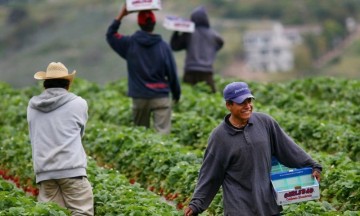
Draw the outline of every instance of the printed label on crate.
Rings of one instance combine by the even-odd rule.
[[[182,18],[174,16],[166,16],[164,20],[163,25],[166,29],[175,31],[186,32],[194,32],[195,26],[195,25],[192,21]]]
[[[149,10],[160,10],[161,8],[161,1],[159,0],[126,0],[126,5],[127,11],[132,11]]]
[[[320,197],[320,193],[319,188],[318,186],[309,186],[311,187],[307,187],[300,189],[296,190],[292,190],[280,191],[276,192],[276,200],[278,205],[283,205],[287,204],[300,202],[312,200],[321,198]]]

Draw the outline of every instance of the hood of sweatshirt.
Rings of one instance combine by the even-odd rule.
[[[69,92],[65,89],[61,88],[48,88],[50,89],[45,89],[40,95],[32,97],[29,102],[29,106],[34,109],[38,110],[42,112],[50,112],[73,100],[78,97],[74,94]]]
[[[194,22],[196,27],[201,27],[199,26],[206,27],[210,27],[210,24],[207,13],[204,7],[203,6],[199,6],[193,10],[191,14],[191,18],[189,19]]]
[[[154,45],[155,44],[159,43],[162,39],[160,35],[156,34],[149,33],[141,30],[140,30],[136,32],[135,33],[133,36],[134,40],[139,44],[143,46],[149,47]]]

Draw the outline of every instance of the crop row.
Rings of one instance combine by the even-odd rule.
[[[8,181],[0,179],[0,215],[44,215],[63,216],[70,215],[70,212],[60,207],[56,204],[52,203],[40,203],[36,202],[35,198],[31,196],[27,196],[24,191],[19,189],[12,183]]]
[[[360,82],[358,81],[329,78],[316,78],[295,81],[283,84],[266,84],[252,83],[253,91],[256,97],[255,104],[255,110],[268,113],[273,116],[296,141],[307,148],[332,153],[342,151],[347,152],[353,160],[360,161],[360,138],[358,134],[358,128],[360,124],[360,114],[358,110],[360,94]],[[216,94],[210,94],[203,90],[194,91],[188,85],[183,85],[183,95],[179,105],[174,106],[172,135],[177,139],[177,143],[199,149],[205,149],[208,136],[213,128],[221,121],[227,112],[220,91]],[[85,83],[78,93],[83,95],[90,103],[90,115],[92,119],[116,125],[131,125],[131,106],[130,99],[126,97],[126,87],[123,80],[109,84],[102,89],[90,83]],[[219,90],[227,83],[223,80],[218,80]]]
[[[92,185],[95,201],[95,211],[96,215],[105,215],[105,213],[116,215],[130,215],[134,214],[143,215],[148,214],[155,215],[159,215],[163,213],[166,215],[180,215],[175,206],[167,203],[154,193],[144,189],[138,184],[131,184],[127,178],[114,169],[105,169],[97,165],[95,160],[90,157],[88,159],[88,178]],[[31,162],[31,148],[25,135],[12,137],[12,131],[17,130],[9,127],[4,127],[0,134],[3,139],[1,148],[2,156],[0,160],[0,168],[3,178],[14,181],[15,185],[23,189],[36,187]],[[4,208],[12,207],[5,203],[0,205],[5,205]]]

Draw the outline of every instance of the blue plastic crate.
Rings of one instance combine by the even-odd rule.
[[[276,158],[276,157],[273,156],[272,159],[272,164],[271,173],[285,172],[286,171],[294,170],[294,168],[290,168],[285,166],[279,162]]]
[[[319,199],[320,195],[319,185],[316,179],[312,175],[312,168],[304,168],[298,169],[288,171],[273,173],[271,175],[271,181],[274,189],[275,195],[276,200],[278,205],[283,205],[293,203],[301,202],[310,200]]]

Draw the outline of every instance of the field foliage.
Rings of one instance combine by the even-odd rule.
[[[182,215],[181,210],[189,201],[195,186],[204,150],[207,144],[207,139],[213,128],[219,124],[227,113],[221,92],[224,86],[232,80],[216,77],[216,84],[219,91],[215,94],[211,94],[209,88],[202,83],[192,87],[182,83],[182,97],[179,104],[174,105],[172,120],[172,131],[170,135],[162,136],[149,129],[133,126],[131,119],[131,101],[126,95],[127,84],[125,79],[114,81],[103,86],[77,78],[70,90],[88,100],[89,108],[89,119],[84,140],[84,146],[89,156],[88,175],[94,189],[96,215]],[[256,111],[263,112],[272,115],[290,136],[314,158],[322,164],[324,168],[320,185],[321,195],[320,200],[284,206],[284,215],[360,215],[360,138],[359,134],[360,118],[359,108],[360,102],[360,81],[345,79],[319,77],[291,81],[283,83],[268,83],[250,82],[249,84],[256,98],[254,105]],[[38,195],[34,178],[26,117],[26,109],[29,99],[42,91],[40,84],[29,88],[15,89],[5,83],[0,83],[0,88],[2,101],[0,105],[0,176],[18,186],[19,190],[0,181],[0,193],[7,194],[0,199],[0,215],[18,215],[18,211],[25,212],[24,208],[19,208],[19,202],[45,211],[53,210],[58,215],[69,214],[55,205],[38,205],[32,197]],[[222,199],[220,191],[208,210],[201,215],[222,215]],[[17,202],[5,199],[3,197],[18,197]]]

